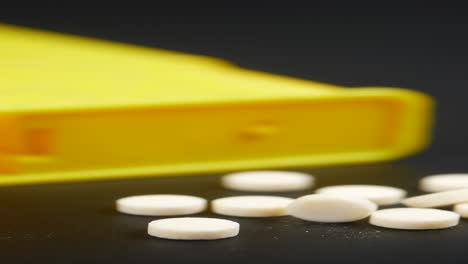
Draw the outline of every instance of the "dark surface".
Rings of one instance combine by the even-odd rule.
[[[435,8],[416,6],[374,8],[320,7],[311,8],[227,8],[221,9],[199,8],[104,9],[4,8],[0,9],[0,21],[189,52],[222,57],[246,67],[348,86],[391,86],[406,87],[429,93],[438,100],[437,123],[433,146],[423,154],[395,163],[309,170],[317,175],[319,186],[353,183],[386,184],[405,188],[415,195],[418,178],[428,174],[444,172],[467,172],[468,127],[466,123],[468,86],[468,20],[465,7]],[[155,218],[120,215],[113,210],[115,199],[126,195],[153,193],[174,193],[200,195],[209,199],[237,193],[220,189],[218,176],[201,176],[12,187],[0,188],[0,262],[5,263],[163,263],[207,261],[211,262],[267,262],[276,263],[299,262],[322,263],[326,262],[385,263],[464,263],[468,241],[468,221],[464,220],[455,228],[437,231],[398,231],[372,227],[364,221],[348,224],[325,224],[309,223],[288,217],[265,219],[234,219],[241,223],[241,233],[237,238],[207,242],[182,242],[151,238],[145,234],[146,223]],[[287,196],[295,197],[305,193],[291,193]]]
[[[283,263],[287,261],[304,261],[318,263],[328,263],[352,260],[358,263],[376,263],[375,257],[381,257],[380,263],[447,263],[461,261],[466,251],[468,239],[468,221],[464,220],[456,228],[434,231],[403,231],[380,228],[369,225],[366,220],[348,224],[323,224],[307,222],[289,217],[280,217],[265,219],[221,217],[238,221],[242,226],[238,237],[223,240],[190,242],[165,240],[151,237],[146,234],[147,223],[158,218],[123,215],[114,210],[114,201],[123,196],[154,193],[172,193],[198,195],[210,199],[230,195],[239,195],[239,192],[225,190],[219,186],[219,176],[202,176],[174,177],[126,181],[113,181],[0,188],[2,210],[0,221],[0,248],[3,263],[71,263],[171,263],[200,261],[230,263],[266,261],[270,263]],[[405,188],[415,195],[418,176],[433,172],[450,171],[454,168],[468,168],[442,163],[430,169],[399,163],[310,170],[318,177],[319,186],[353,183],[369,183],[390,185]],[[296,197],[312,191],[296,193],[288,193],[284,195]],[[208,213],[200,215],[219,217]]]

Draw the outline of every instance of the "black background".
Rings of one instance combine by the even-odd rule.
[[[292,8],[283,6],[204,8],[179,7],[125,8],[55,8],[44,6],[40,8],[0,8],[0,22],[10,23],[224,58],[245,67],[347,86],[391,86],[415,89],[433,95],[437,101],[437,119],[433,145],[425,152],[413,157],[391,163],[305,170],[317,175],[319,186],[352,183],[388,184],[405,188],[415,195],[418,177],[434,173],[467,171],[468,127],[466,123],[468,86],[468,10],[463,7],[431,7],[422,2],[414,6],[354,7],[339,5],[328,7],[318,4],[314,7]],[[126,195],[152,193],[172,193],[193,194],[211,198],[235,194],[219,187],[217,174],[185,177],[13,187],[0,188],[0,258],[3,263],[75,263],[170,263],[179,261],[234,262],[327,262],[386,263],[409,262],[418,263],[463,262],[468,244],[468,221],[463,221],[458,227],[448,230],[415,232],[387,230],[370,226],[365,222],[335,225],[308,223],[287,217],[268,219],[234,219],[242,224],[241,233],[237,238],[207,242],[185,242],[156,239],[145,235],[146,223],[154,218],[119,215],[113,211],[113,200]],[[292,198],[304,193],[288,193]]]

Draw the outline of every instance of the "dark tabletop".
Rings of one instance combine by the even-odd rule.
[[[468,18],[464,7],[442,8],[415,6],[375,8],[341,7],[317,6],[313,8],[262,7],[254,8],[133,8],[82,9],[78,8],[1,8],[0,21],[163,48],[221,57],[245,67],[347,86],[392,86],[409,88],[432,94],[438,102],[434,144],[425,152],[400,161],[378,164],[314,169],[298,168],[316,175],[318,186],[358,183],[390,185],[407,189],[411,195],[417,194],[417,182],[420,177],[430,174],[448,172],[468,172],[468,126],[466,121],[468,86]],[[284,263],[289,262],[327,263],[338,262],[377,263],[464,263],[468,246],[468,220],[463,220],[456,228],[434,231],[397,231],[370,226],[365,220],[348,224],[319,224],[286,217],[255,219],[225,217],[241,223],[241,231],[238,237],[216,241],[190,242],[163,240],[146,235],[147,222],[157,218],[118,214],[114,209],[114,201],[122,196],[153,193],[169,193],[197,195],[211,199],[240,193],[225,190],[219,186],[219,175],[193,175],[129,180],[5,187],[0,188],[0,263],[194,263],[198,261],[227,263],[256,262]],[[284,194],[293,198],[310,192]]]

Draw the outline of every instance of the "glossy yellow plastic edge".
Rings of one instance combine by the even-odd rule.
[[[320,166],[381,161],[399,158],[420,151],[429,143],[432,124],[432,111],[433,103],[430,97],[418,92],[402,89],[379,87],[373,87],[346,89],[336,86],[241,69],[220,60],[88,39],[0,25],[0,41],[13,34],[18,38],[9,44],[18,43],[22,38],[36,40],[31,44],[43,42],[43,48],[37,49],[32,45],[25,45],[26,50],[43,58],[51,54],[48,46],[60,44],[69,56],[73,55],[73,47],[100,51],[76,58],[76,65],[80,65],[91,60],[97,64],[101,63],[102,53],[107,53],[107,62],[100,66],[112,65],[112,60],[132,61],[132,69],[137,68],[133,76],[141,77],[139,70],[144,71],[148,66],[165,69],[166,61],[173,68],[166,71],[170,78],[164,79],[163,86],[171,85],[174,89],[167,93],[143,89],[145,96],[132,97],[128,96],[110,98],[108,101],[101,103],[97,100],[90,100],[85,96],[72,103],[65,104],[45,97],[40,100],[24,95],[12,94],[10,98],[0,95],[0,121],[12,119],[12,122],[3,122],[6,128],[0,135],[7,135],[6,131],[12,132],[12,137],[21,135],[14,132],[15,118],[21,120],[24,116],[33,115],[50,116],[55,115],[99,113],[101,111],[132,111],[136,109],[157,109],[171,108],[180,111],[192,107],[250,106],[260,107],[267,112],[271,104],[280,103],[284,105],[311,104],[344,100],[360,102],[359,100],[388,102],[398,105],[398,127],[388,127],[393,130],[392,143],[380,149],[335,153],[294,155],[278,157],[257,157],[249,159],[201,161],[159,165],[150,164],[121,167],[91,167],[85,162],[79,167],[47,170],[47,166],[39,170],[34,170],[34,164],[46,163],[53,159],[64,159],[68,157],[21,154],[31,150],[21,144],[21,140],[0,139],[0,185],[73,181],[86,180],[143,177],[158,175],[178,175],[250,169],[273,168],[284,168],[302,166]],[[200,96],[195,89],[185,87],[186,81],[178,82],[180,69],[198,69],[196,76],[190,75],[190,71],[185,77],[202,85],[204,90]],[[60,55],[54,63],[48,64],[51,69],[42,71],[45,77],[53,71],[60,73],[61,69],[57,66],[64,61]],[[0,78],[0,93],[4,87],[19,85],[14,78],[6,79]],[[0,72],[6,72],[14,77],[22,73],[23,68],[5,70],[0,61]],[[54,85],[62,85],[72,80],[73,76],[65,73],[65,78]],[[47,127],[49,123],[42,124],[40,119],[34,121],[32,126],[36,128]],[[14,51],[9,51],[10,62],[17,62]],[[107,79],[95,76],[97,83],[106,84]],[[29,77],[33,80],[40,75],[32,69]],[[13,161],[20,168],[10,168],[6,161]],[[153,59],[166,58],[163,63],[152,64]],[[22,169],[20,164],[32,164],[33,169]],[[78,142],[82,134],[78,131],[72,135]],[[41,141],[33,147],[34,151],[41,151]],[[24,51],[13,47],[15,45],[4,45],[4,47],[14,48],[18,54]],[[150,81],[157,82],[159,79],[150,76]],[[115,127],[108,127],[108,133],[112,133]],[[124,49],[126,54],[122,58],[120,49]],[[41,133],[36,133],[36,140],[41,138]],[[67,98],[67,94],[60,94],[60,98]],[[63,87],[57,87],[49,91],[56,91]],[[110,67],[120,73],[123,69],[117,69]],[[135,61],[133,55],[140,58]],[[4,59],[4,66],[9,66]],[[45,84],[50,79],[44,78]],[[341,120],[330,120],[337,123]]]

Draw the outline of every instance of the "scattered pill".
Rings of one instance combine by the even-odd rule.
[[[458,224],[460,216],[458,214],[448,211],[436,209],[418,208],[393,208],[391,209],[379,210],[371,214],[369,223],[376,226],[397,229],[419,230],[440,229],[455,226]]]
[[[468,202],[468,189],[463,189],[459,190],[455,190],[442,192],[423,195],[408,198],[401,201],[401,203],[409,207],[418,207],[422,208],[435,207],[439,207],[452,205],[460,203]]]
[[[278,192],[304,190],[310,188],[314,183],[314,177],[305,173],[284,171],[249,171],[245,172],[241,172],[228,174],[222,178],[222,185],[226,188],[234,190],[245,191],[270,192]]]
[[[442,174],[438,175],[434,175],[425,177],[421,179],[419,183],[419,187],[422,191],[429,192],[440,192],[452,190],[468,188],[468,174]]]
[[[310,221],[335,223],[356,221],[367,217],[377,209],[377,205],[369,200],[354,197],[323,194],[314,194],[301,197],[293,201],[288,208],[288,213],[293,216],[301,219]]]
[[[199,197],[184,195],[142,195],[140,196],[132,196],[119,199],[116,202],[117,211],[128,214],[136,215],[157,216],[182,215],[198,213],[206,209],[207,203],[205,199]]]
[[[406,195],[406,191],[402,189],[387,186],[371,185],[339,185],[335,186],[324,187],[317,190],[315,192],[321,194],[342,195],[350,196],[367,199],[379,205],[389,205],[399,203]]]
[[[234,196],[230,197],[220,198],[212,201],[211,206],[213,212],[224,215],[246,217],[270,217],[287,215],[287,206],[295,199],[275,196]]]
[[[288,215],[308,221],[328,223],[341,223],[357,221],[370,216],[369,223],[376,226],[397,229],[418,230],[441,229],[456,226],[459,222],[460,217],[468,218],[468,174],[446,174],[428,176],[422,179],[419,186],[421,190],[435,193],[417,196],[404,199],[407,193],[402,189],[388,186],[372,185],[341,185],[324,187],[316,190],[316,194],[308,195],[294,199],[286,197],[261,195],[232,196],[215,199],[211,202],[212,210],[216,214],[241,217],[271,217]],[[160,238],[180,240],[210,240],[227,238],[237,236],[239,232],[239,224],[225,219],[192,217],[183,217],[156,220],[148,223],[148,234]],[[314,177],[305,173],[282,171],[248,171],[224,175],[221,185],[232,190],[264,192],[276,192],[304,190],[313,186],[315,181]],[[208,201],[199,197],[184,195],[146,195],[125,197],[115,201],[118,212],[136,215],[158,216],[181,215],[198,213],[206,209]],[[409,207],[420,207],[418,208],[397,208],[377,210],[378,205],[391,205],[399,202]],[[436,209],[431,209],[427,207],[440,207],[454,205],[453,212]]]
[[[171,218],[152,221],[148,225],[148,234],[160,238],[180,240],[210,240],[227,238],[237,236],[239,232],[239,224],[235,222],[223,219],[209,218],[186,217],[184,218]]]
[[[459,214],[462,218],[468,218],[468,203],[461,203],[463,204],[458,204],[454,206],[454,211]]]

